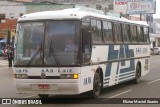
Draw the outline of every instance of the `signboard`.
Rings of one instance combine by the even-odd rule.
[[[118,13],[122,13],[125,14],[126,13],[127,5],[128,0],[114,0],[114,11]]]
[[[151,14],[155,13],[156,7],[156,1],[154,0],[114,0],[114,11],[119,13],[128,14],[146,14],[150,13],[148,14],[153,13]],[[148,10],[147,8],[148,6]]]
[[[133,2],[131,1],[127,3],[127,14],[154,14],[156,9],[156,2],[153,0],[144,0],[146,1],[141,1]]]
[[[115,5],[123,5],[127,4],[127,1],[129,0],[115,0]]]

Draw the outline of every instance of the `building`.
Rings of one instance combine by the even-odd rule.
[[[5,1],[0,1],[0,40],[4,38],[7,38],[8,33],[10,32],[10,36],[11,38],[15,35],[15,31],[18,18],[24,14],[26,14],[36,12],[52,10],[62,9],[69,8],[73,8],[74,6],[75,5],[67,4],[66,5],[60,4],[55,4],[38,3],[25,2],[21,2],[22,0],[19,2],[20,1],[8,0],[3,0]]]
[[[13,31],[11,30],[16,29],[16,26],[17,20],[21,15],[30,13],[44,11],[53,10],[57,10],[69,8],[83,8],[83,10],[92,11],[99,13],[105,14],[111,10],[112,12],[113,10],[113,0],[2,0],[4,1],[0,1],[0,39],[4,38],[7,36],[7,32],[8,30]],[[10,33],[13,34],[14,36],[14,33]]]
[[[9,29],[11,32],[11,36],[14,36],[15,34],[15,32],[17,21],[18,18],[25,13],[25,6],[24,8],[23,3],[18,2],[4,1],[0,1],[0,39],[2,39],[6,37]]]
[[[110,11],[110,10],[113,11],[113,0],[32,0],[32,2],[42,2],[42,3],[46,2],[50,3],[65,4],[74,4],[79,5],[85,7],[92,8],[100,10],[102,10],[106,13]]]
[[[131,20],[140,20],[147,21],[150,27],[150,39],[152,43],[151,46],[157,46],[156,44],[154,45],[155,39],[152,39],[156,36],[155,35],[153,31],[153,17],[152,13],[151,15],[144,14],[141,18],[140,15],[129,15],[120,13],[116,13],[114,9],[116,3],[114,3],[114,0],[9,0],[7,1],[3,0],[5,1],[0,1],[0,22],[1,20],[0,27],[0,39],[6,37],[7,31],[9,28],[11,31],[16,28],[17,18],[24,14],[26,14],[36,12],[52,10],[57,10],[69,8],[80,8],[83,10],[92,11],[104,14],[120,17],[120,16],[125,17],[126,17]],[[124,0],[118,0],[118,2],[121,1],[126,1]],[[121,8],[117,8],[117,10],[121,10]],[[126,5],[126,2],[124,2],[124,5]],[[120,5],[122,7],[123,7],[121,3]],[[12,33],[10,34],[14,35],[14,33]],[[119,4],[120,3],[116,4],[119,5]],[[13,2],[14,1],[16,2]]]

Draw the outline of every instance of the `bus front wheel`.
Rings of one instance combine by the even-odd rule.
[[[100,94],[102,84],[100,75],[97,71],[94,76],[93,85],[93,89],[90,93],[91,97],[93,98],[97,98]]]

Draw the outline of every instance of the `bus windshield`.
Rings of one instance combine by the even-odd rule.
[[[78,52],[78,25],[78,21],[46,21],[44,22],[35,22],[19,23],[18,25],[16,37],[17,41],[16,44],[15,61],[15,65],[30,65],[28,66],[35,65],[72,65],[79,64],[78,57],[77,58]]]

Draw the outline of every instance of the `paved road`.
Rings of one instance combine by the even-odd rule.
[[[8,66],[8,60],[3,60],[1,57],[0,60],[0,67],[3,67]]]
[[[131,84],[131,82],[129,82],[110,87],[102,91],[100,98],[104,98],[102,99],[97,99],[99,100],[103,103],[105,100],[109,100],[106,98],[160,98],[160,60],[160,56],[156,55],[158,56],[153,56],[151,57],[150,68],[150,73],[142,78],[141,77],[141,82],[138,84]],[[15,91],[13,80],[12,76],[13,78],[12,72],[8,67],[5,66],[1,67],[0,68],[0,87],[1,85],[0,92],[0,97],[7,98],[38,98],[38,96],[37,95],[23,94],[16,94]],[[153,106],[159,107],[160,105],[137,105],[132,105],[134,104],[129,105],[119,104],[121,105],[105,104],[99,104],[101,105],[95,104],[76,104],[78,103],[86,102],[89,101],[89,102],[93,100],[87,99],[77,99],[75,103],[75,104],[54,104],[55,107],[59,106],[60,107],[91,107],[99,107],[97,106],[104,107],[110,107],[119,106],[124,107],[128,106],[133,107],[139,106],[137,107],[151,107],[149,106],[155,107]],[[49,98],[57,98],[66,97],[66,96],[52,96]],[[67,96],[67,98],[69,97],[73,97],[75,98],[80,97],[82,96]],[[47,105],[47,107],[53,107],[53,105]],[[37,105],[33,105],[33,107],[40,107]],[[25,106],[23,105],[18,105],[18,106],[19,107]],[[66,99],[62,99],[62,103],[64,100]],[[11,105],[16,107],[17,105]],[[7,106],[3,105],[4,107],[6,107]],[[50,101],[47,102],[50,103]],[[2,105],[0,105],[0,107],[2,106]]]

